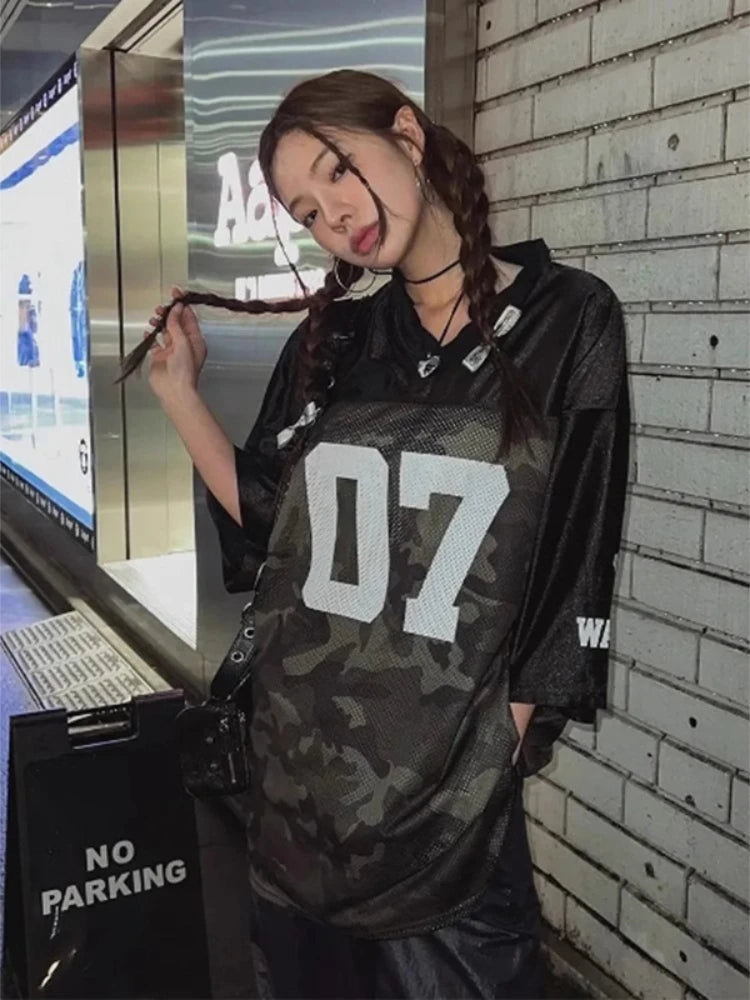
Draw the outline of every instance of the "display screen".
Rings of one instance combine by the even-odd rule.
[[[89,393],[89,344],[83,234],[80,127],[75,63],[70,61],[15,118],[0,136],[0,245],[3,251],[0,278],[0,466],[3,476],[86,546],[93,549],[94,519]]]

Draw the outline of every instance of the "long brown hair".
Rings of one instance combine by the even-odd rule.
[[[489,205],[482,171],[471,149],[448,129],[432,123],[423,110],[392,83],[373,74],[351,70],[339,70],[300,83],[284,98],[261,135],[258,158],[273,201],[280,201],[273,177],[272,164],[279,141],[291,131],[302,131],[322,141],[366,187],[376,206],[382,239],[387,230],[386,211],[379,197],[356,166],[349,161],[333,140],[333,129],[374,133],[400,148],[398,135],[392,129],[397,112],[404,106],[410,107],[425,136],[422,167],[423,186],[440,199],[452,214],[454,225],[461,239],[460,262],[464,275],[464,293],[468,301],[470,318],[491,350],[491,355],[504,381],[505,446],[534,422],[534,407],[516,368],[494,339],[491,319],[497,276],[491,257],[491,236],[488,220]],[[344,296],[362,275],[362,268],[337,259],[319,291],[286,301],[269,302],[228,299],[213,295],[188,292],[178,300],[190,304],[207,304],[252,314],[309,311],[309,318],[300,337],[297,392],[301,406],[311,400],[323,406],[333,360],[323,312],[333,301]],[[122,379],[140,365],[156,335],[166,322],[166,314],[156,331],[123,361]],[[304,283],[292,262],[288,262],[304,290]]]

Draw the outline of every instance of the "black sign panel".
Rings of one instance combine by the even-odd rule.
[[[86,712],[48,711],[12,717],[5,915],[6,972],[24,997],[206,997],[210,994],[198,848],[193,804],[182,788],[172,737],[174,717],[184,704],[180,691],[135,698],[131,705],[102,708]]]

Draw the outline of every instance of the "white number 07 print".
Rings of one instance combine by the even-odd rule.
[[[308,608],[371,623],[385,607],[390,567],[390,548],[388,544],[388,464],[376,448],[321,442],[305,459],[305,474],[311,529],[311,564],[301,595]],[[399,502],[402,507],[428,510],[433,493],[462,498],[439,545],[417,597],[405,599],[403,631],[451,643],[455,639],[459,609],[454,603],[488,530],[510,491],[504,466],[451,456],[402,452],[400,465]],[[356,538],[359,579],[357,584],[331,580],[336,539],[338,479],[354,480],[356,487]]]

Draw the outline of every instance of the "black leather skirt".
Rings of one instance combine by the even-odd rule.
[[[278,1000],[351,1000],[405,998],[412,1000],[496,1000],[502,998],[538,1000],[542,993],[539,941],[540,911],[534,884],[519,783],[502,854],[493,880],[474,909],[457,922],[430,933],[398,939],[365,940],[314,922],[294,912],[257,897],[253,899],[252,937],[257,997]]]

